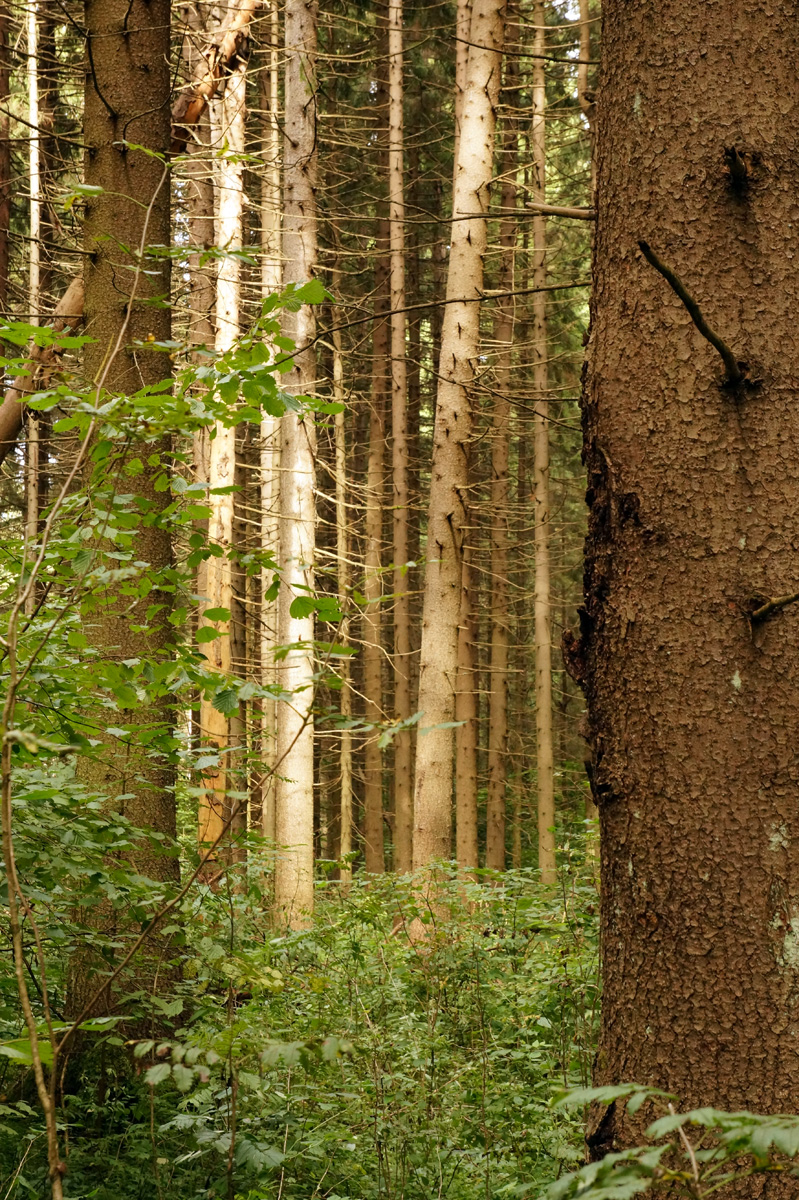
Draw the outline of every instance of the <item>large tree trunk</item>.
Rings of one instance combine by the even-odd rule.
[[[487,211],[489,186],[493,171],[494,133],[500,78],[506,0],[474,0],[454,192],[447,297],[442,329],[429,508],[419,694],[422,727],[428,731],[417,740],[414,822],[414,866],[419,867],[450,854],[454,707],[463,543],[466,535],[466,494],[471,416],[470,390],[479,353],[479,301],[483,279],[483,257],[486,247],[486,221],[483,217],[463,218],[468,214]]]
[[[276,839],[280,847],[275,874],[275,900],[278,919],[295,927],[304,923],[313,907],[313,774],[314,615],[291,615],[293,600],[313,593],[315,546],[315,427],[312,414],[286,414],[281,421],[281,476],[280,539],[282,576],[279,599],[279,643],[291,647],[281,665],[280,683],[294,698],[280,706],[277,744]],[[317,37],[317,8],[315,0],[288,0],[285,12],[285,42],[286,50],[284,146],[284,282],[300,284],[312,278],[317,251],[315,77]],[[285,377],[287,390],[302,396],[315,392],[314,313],[306,304],[295,313],[285,313],[284,330],[298,349],[291,372]]]
[[[604,68],[597,118],[598,201],[593,316],[584,395],[585,446],[590,514],[581,641],[566,639],[573,674],[587,673],[588,724],[594,754],[593,787],[601,818],[603,1001],[596,1083],[635,1080],[674,1091],[685,1103],[768,1112],[793,1111],[799,1086],[799,1060],[793,1051],[799,986],[799,776],[795,732],[799,718],[799,607],[763,607],[797,591],[799,417],[797,407],[799,275],[792,260],[799,174],[792,117],[799,105],[795,3],[734,5],[665,0],[651,6],[604,0]],[[725,383],[725,368],[666,282],[638,251],[642,239],[682,278],[708,323],[749,367],[742,384]],[[593,1132],[595,1152],[626,1139],[624,1112],[615,1110]],[[762,1195],[794,1197],[796,1183],[772,1179]]]

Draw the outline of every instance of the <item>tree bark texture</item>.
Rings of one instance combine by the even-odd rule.
[[[161,160],[124,143],[133,143],[163,155],[170,138],[169,4],[164,0],[92,0],[86,0],[85,21],[92,61],[87,63],[85,98],[85,181],[101,191],[87,198],[84,228],[85,262],[85,324],[93,341],[84,348],[85,375],[97,385],[118,392],[131,392],[169,377],[171,366],[168,356],[140,348],[150,340],[164,341],[170,338],[170,309],[148,303],[154,296],[169,297],[169,267],[163,258],[148,258],[146,247],[171,243],[169,186]],[[176,831],[172,767],[165,761],[123,751],[105,754],[92,770],[91,782],[111,798],[125,792],[124,811],[134,826],[148,827],[173,837]],[[109,657],[121,660],[137,656],[146,637],[151,655],[166,654],[172,630],[168,623],[169,597],[154,591],[133,610],[110,592],[100,611],[87,618],[92,640]],[[137,537],[136,556],[157,572],[171,564],[169,531],[144,522]],[[136,491],[157,512],[166,502],[153,486],[163,467],[149,465],[152,454],[170,452],[168,443],[130,448],[147,465],[137,481]],[[143,850],[138,869],[157,878],[177,876],[177,860]],[[135,719],[170,726],[173,715],[166,701],[156,710],[144,710]],[[163,606],[151,621],[145,615],[152,604]],[[80,289],[73,283],[75,303],[80,300]]]
[[[9,7],[5,4],[0,9],[0,314],[5,315],[8,303],[9,269],[9,239],[11,216],[11,157],[10,118],[7,112],[10,90]]]
[[[292,616],[293,599],[313,594],[315,546],[315,429],[313,414],[286,413],[281,420],[281,473],[280,542],[282,575],[279,599],[279,643],[290,647],[279,671],[279,682],[294,698],[280,706],[277,742],[276,839],[280,849],[275,872],[275,900],[278,919],[294,927],[304,923],[313,907],[313,771],[314,615]],[[316,88],[317,8],[315,0],[288,0],[285,11],[284,223],[283,227],[284,283],[304,283],[313,276],[317,250],[316,187]],[[315,329],[314,311],[307,305],[284,316],[284,330],[298,349],[291,372],[284,377],[286,389],[301,396],[314,393],[316,384],[315,354],[311,346]]]
[[[462,552],[466,529],[469,442],[472,424],[470,395],[479,349],[479,300],[483,278],[483,258],[486,248],[486,220],[482,217],[464,221],[463,215],[487,211],[489,185],[493,174],[494,134],[500,79],[506,0],[474,0],[458,156],[455,173],[447,296],[442,330],[429,505],[418,708],[422,710],[421,727],[426,730],[417,740],[414,816],[414,867],[421,867],[450,853],[453,751],[453,723],[461,584]]]
[[[759,623],[749,616],[764,598],[793,593],[797,586],[799,417],[797,411],[799,277],[794,257],[799,179],[794,133],[799,115],[799,80],[794,69],[799,11],[794,0],[690,3],[684,0],[637,4],[604,0],[604,64],[597,113],[598,200],[593,315],[584,390],[584,427],[590,516],[581,640],[566,640],[573,673],[586,679],[594,791],[601,819],[603,1003],[596,1083],[633,1079],[676,1092],[686,1104],[769,1112],[793,1111],[799,1086],[799,824],[796,728],[799,717],[799,608],[786,607]],[[682,304],[637,249],[643,238],[683,280],[707,319],[746,364],[749,386],[724,387],[721,358],[696,329]],[[625,1140],[624,1112],[612,1111],[592,1134],[596,1153]],[[737,187],[725,164],[725,150],[735,146],[747,167],[745,184]],[[794,1196],[795,1184],[772,1180],[760,1192],[751,1180],[745,1195]]]

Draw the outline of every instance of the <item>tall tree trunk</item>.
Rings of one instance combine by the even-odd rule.
[[[581,642],[566,638],[573,674],[587,677],[588,725],[594,754],[593,789],[601,820],[603,1001],[596,1083],[634,1079],[675,1092],[686,1104],[769,1113],[792,1111],[799,1086],[799,1060],[792,1051],[799,986],[799,771],[793,733],[799,718],[799,608],[767,605],[796,592],[799,494],[789,478],[799,454],[795,380],[799,367],[799,278],[790,259],[799,171],[790,112],[798,105],[796,6],[786,2],[738,7],[733,20],[716,5],[664,0],[652,7],[605,0],[603,18],[604,71],[597,116],[598,202],[593,317],[584,394],[584,427],[590,513]],[[637,250],[643,239],[684,282],[707,322],[748,366],[744,381],[733,386],[717,352],[699,333],[665,280]],[[621,1105],[611,1109],[589,1136],[595,1154],[628,1140],[627,1116]],[[795,1196],[795,1181],[770,1177],[763,1194],[774,1200]],[[754,105],[749,71],[730,71],[731,62],[753,62],[758,104]],[[686,48],[702,50],[686,70]],[[735,1195],[755,1194],[749,1181]]]
[[[473,563],[473,531],[469,530],[469,539],[462,548],[460,609],[458,627],[456,692],[455,699],[455,745],[456,859],[459,867],[468,870],[478,868],[478,719],[477,678],[475,668],[475,649],[477,637],[475,594],[476,581]]]
[[[369,413],[369,446],[367,470],[365,524],[363,642],[363,688],[366,720],[376,726],[384,721],[382,682],[383,651],[382,642],[382,598],[383,594],[382,557],[385,426],[385,416],[388,391],[388,365],[390,349],[389,322],[385,314],[388,286],[387,237],[386,222],[381,219],[375,270],[376,307],[381,314],[375,323],[373,341],[372,386]],[[377,729],[368,734],[364,750],[364,807],[363,834],[366,872],[381,873],[385,868],[383,816],[383,756]]]
[[[407,566],[409,561],[408,404],[405,297],[405,224],[403,34],[403,0],[389,0],[389,185],[392,408],[392,438],[394,591],[393,612],[394,634],[394,718],[403,722],[411,716],[411,682],[410,596]],[[394,869],[404,873],[412,867],[413,800],[411,731],[408,727],[394,737]]]
[[[491,630],[486,837],[486,866],[501,870],[505,864],[505,844],[508,732],[509,583],[508,578],[509,516],[510,396],[515,309],[513,297],[509,296],[498,304],[494,323],[497,357],[492,426],[490,516],[491,558]],[[507,117],[503,134],[502,184],[500,206],[503,216],[500,222],[500,290],[509,294],[514,291],[516,222],[512,212],[516,205],[515,169],[517,158],[517,137],[514,121]],[[505,67],[505,83],[512,85],[518,78],[517,61],[509,57]],[[514,848],[520,831],[517,813],[514,822]],[[508,104],[516,104],[516,95],[511,86]],[[514,850],[514,867],[521,865],[515,861],[518,856]]]
[[[348,648],[350,640],[350,553],[349,520],[347,505],[347,458],[344,371],[341,330],[335,326],[332,334],[333,348],[333,378],[334,400],[343,407],[335,416],[336,547],[338,591],[344,614],[339,635],[341,645]],[[352,715],[352,693],[349,657],[343,656],[340,669],[341,680],[340,709],[343,724],[340,734],[340,826],[338,856],[345,860],[352,850],[353,793],[352,778],[352,735],[347,723]],[[341,882],[345,886],[351,882],[352,867],[348,862],[341,870]],[[338,296],[340,287],[340,269],[334,272],[333,293]]]
[[[33,324],[38,324],[40,305],[41,225],[41,162],[39,120],[38,31],[38,0],[29,0],[26,16],[26,70],[28,101],[27,116],[28,126],[30,200],[29,205],[29,318]]]
[[[267,32],[268,48],[259,77],[261,93],[263,171],[261,177],[261,213],[262,293],[264,297],[278,293],[282,288],[281,235],[281,196],[280,153],[281,137],[279,103],[279,17],[277,0],[270,0]],[[261,421],[261,549],[273,552],[275,562],[279,560],[280,460],[280,420],[266,414]],[[276,699],[268,697],[262,701],[261,737],[261,756],[263,767],[262,804],[262,832],[268,838],[274,840],[276,833],[276,745],[278,706]],[[278,644],[278,608],[268,595],[273,572],[265,568],[261,572],[260,656],[261,660],[261,681],[264,686],[274,686],[277,681],[275,651]]]
[[[454,193],[446,306],[443,320],[429,507],[419,697],[425,734],[417,739],[414,817],[414,865],[419,867],[449,855],[453,764],[452,726],[457,666],[457,634],[460,610],[462,551],[466,530],[466,494],[471,416],[470,389],[479,352],[480,297],[483,280],[483,256],[486,246],[486,222],[483,216],[464,219],[467,215],[486,211],[493,168],[494,133],[500,78],[506,0],[474,0]]]
[[[275,870],[275,900],[278,919],[292,926],[302,926],[313,907],[313,776],[314,615],[291,615],[293,600],[313,593],[315,546],[315,428],[312,414],[286,414],[281,420],[281,458],[279,643],[290,647],[280,669],[280,685],[294,697],[281,705],[278,723],[277,754],[279,777],[276,792],[276,840],[281,848]],[[284,225],[283,230],[284,282],[300,284],[312,277],[317,253],[316,188],[316,92],[317,6],[315,0],[287,0],[285,15]],[[315,329],[314,310],[303,304],[296,313],[285,313],[284,329],[297,348],[292,370],[285,378],[287,390],[299,395],[313,394],[316,384],[315,354],[311,345]]]
[[[551,608],[550,597],[550,530],[548,380],[548,350],[546,292],[540,291],[533,296],[534,389],[537,402],[534,418],[534,441],[533,486],[535,529],[534,633],[535,649],[538,839],[539,867],[543,884],[553,884],[556,880],[555,847],[554,764],[552,718]],[[534,41],[532,142],[534,178],[533,199],[541,204],[546,202],[546,85],[544,56],[546,52],[545,0],[536,0],[532,11],[536,30]],[[540,213],[533,220],[534,233],[533,287],[546,287],[546,218]]]
[[[8,304],[9,274],[9,239],[11,216],[11,157],[10,120],[8,109],[10,90],[9,9],[4,3],[0,8],[0,315],[5,316]]]
[[[242,671],[236,650],[243,624],[243,611],[236,577],[235,493],[225,490],[238,483],[236,472],[236,427],[217,422],[210,441],[208,465],[212,515],[209,522],[209,539],[222,553],[207,560],[200,616],[219,636],[203,646],[209,668],[229,677]],[[200,721],[202,741],[221,750],[220,764],[209,776],[210,786],[200,803],[199,832],[200,842],[215,842],[227,824],[231,835],[239,834],[246,823],[246,812],[240,811],[240,802],[228,800],[228,792],[245,790],[237,784],[245,729],[240,715],[225,716],[208,700],[202,699]],[[245,100],[246,66],[242,61],[229,76],[221,104],[220,145],[226,146],[217,169],[218,201],[217,245],[224,251],[240,251],[242,246],[243,182],[241,158],[245,150]],[[217,274],[215,349],[221,355],[231,348],[239,334],[241,294],[241,260],[236,252],[221,258]],[[206,613],[221,609],[230,615],[206,617]]]

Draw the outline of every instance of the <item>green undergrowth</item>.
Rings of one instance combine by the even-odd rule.
[[[281,936],[269,926],[262,896],[269,877],[251,867],[248,879],[230,877],[212,890],[200,886],[186,898],[181,936],[182,980],[160,990],[157,1006],[162,1033],[124,1045],[119,1033],[90,1033],[92,1050],[83,1054],[77,1086],[63,1098],[61,1110],[68,1200],[211,1200],[309,1200],[313,1197],[406,1200],[533,1194],[583,1161],[582,1113],[552,1107],[551,1098],[560,1088],[588,1085],[597,1010],[595,890],[589,873],[566,864],[558,890],[542,889],[533,870],[467,883],[453,876],[442,884],[447,916],[421,911],[410,883],[390,876],[367,883],[357,879],[346,895],[335,881],[320,884],[316,916],[309,929]],[[47,1196],[44,1134],[28,1070],[6,1057],[0,1108],[0,1197]],[[6,1042],[14,1036],[10,979],[5,979]],[[406,928],[415,915],[426,921],[426,938],[412,942]]]

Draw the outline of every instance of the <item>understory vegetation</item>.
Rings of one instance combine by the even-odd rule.
[[[316,916],[310,929],[277,934],[264,915],[262,853],[251,845],[249,868],[188,892],[174,921],[160,932],[168,950],[159,966],[166,979],[153,1006],[140,992],[120,996],[119,1017],[139,1028],[138,1038],[122,1038],[115,1019],[87,1022],[76,1065],[65,1063],[61,1122],[70,1197],[101,1200],[300,1197],[474,1197],[535,1191],[583,1158],[582,1115],[552,1108],[554,1094],[589,1081],[597,1010],[596,891],[576,852],[557,891],[542,891],[532,870],[464,882],[453,873],[443,886],[441,909],[425,910],[409,879],[356,880],[345,894],[338,883],[320,882]],[[120,863],[113,871],[99,860],[113,840],[118,857],[131,833],[121,823],[63,795],[47,799],[50,862],[33,861],[45,824],[30,825],[28,873],[39,871],[54,1011],[64,986],[65,956],[85,932],[45,876],[59,871],[59,853],[83,841],[86,902],[131,905],[145,884]],[[3,977],[2,1196],[41,1196],[48,1190],[46,1143],[20,1033],[15,981],[7,960]],[[425,940],[408,939],[407,926],[416,916],[428,925]]]

